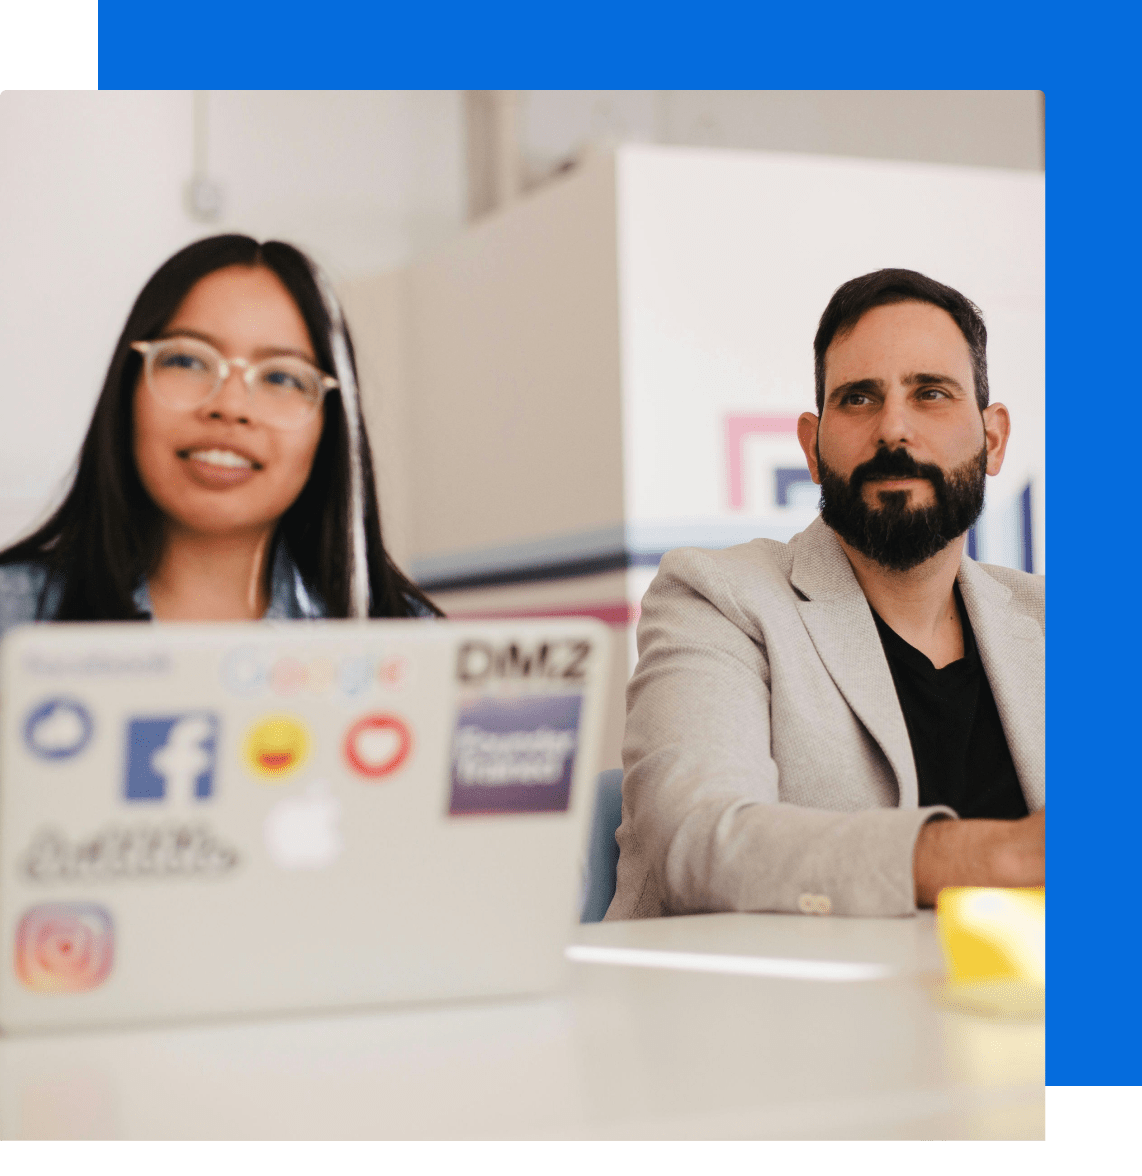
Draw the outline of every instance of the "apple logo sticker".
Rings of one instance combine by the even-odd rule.
[[[302,794],[283,798],[275,804],[267,817],[264,830],[265,844],[271,860],[280,868],[289,870],[326,868],[333,864],[343,851],[343,841],[340,828],[341,803],[332,795],[327,780],[317,779],[310,783]]]

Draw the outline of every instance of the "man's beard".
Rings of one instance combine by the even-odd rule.
[[[918,463],[905,449],[880,448],[872,459],[856,467],[848,479],[828,467],[817,452],[821,483],[821,514],[823,521],[863,555],[890,570],[909,571],[936,554],[976,522],[983,508],[987,458],[986,443],[974,457],[946,474],[938,465]],[[862,493],[865,484],[876,477],[911,477],[928,479],[935,499],[929,506],[909,508],[909,490],[873,490],[880,506],[870,509]]]

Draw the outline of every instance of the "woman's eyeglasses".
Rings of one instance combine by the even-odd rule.
[[[208,342],[185,336],[177,336],[150,342],[134,342],[130,346],[144,357],[144,378],[149,391],[165,406],[180,410],[194,410],[207,403],[218,391],[233,369],[241,369],[252,409],[257,417],[270,426],[282,429],[299,428],[311,420],[320,407],[326,392],[338,386],[338,381],[322,372],[306,360],[293,356],[272,357],[255,363],[243,358],[226,359]]]

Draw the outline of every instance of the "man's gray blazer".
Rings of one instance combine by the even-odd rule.
[[[640,660],[628,688],[617,889],[608,920],[705,911],[813,911],[855,915],[903,915],[915,911],[912,855],[922,823],[948,808],[918,808],[918,784],[910,740],[872,612],[835,533],[818,519],[788,544],[762,539],[721,551],[682,549],[668,553],[644,598],[637,633]],[[959,585],[1028,808],[1035,812],[1045,805],[1044,690],[1044,579],[963,557]]]

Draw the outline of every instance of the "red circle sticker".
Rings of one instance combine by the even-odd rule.
[[[412,750],[412,734],[403,721],[393,715],[373,714],[358,720],[346,733],[343,749],[347,763],[358,774],[377,779],[391,774],[403,765]]]

